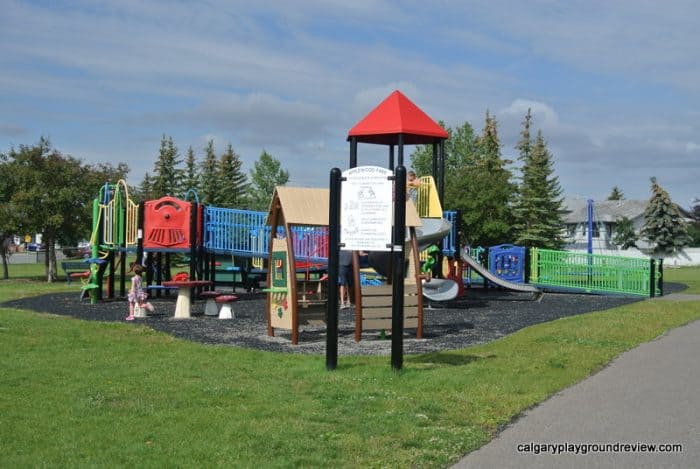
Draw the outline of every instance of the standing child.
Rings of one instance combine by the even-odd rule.
[[[340,309],[351,308],[350,293],[349,289],[353,273],[352,268],[352,259],[353,255],[352,251],[340,250],[339,255],[339,276],[338,280],[340,299]]]
[[[153,306],[147,300],[147,295],[142,286],[142,274],[146,268],[136,263],[132,268],[134,275],[131,282],[131,287],[128,295],[129,309],[129,315],[125,318],[128,322],[135,319],[134,313],[136,307],[145,308],[150,311],[154,310]]]
[[[417,178],[415,171],[411,170],[407,172],[407,180],[406,184],[407,196],[407,200],[410,199],[415,203],[417,202],[418,192],[421,185],[421,180]]]

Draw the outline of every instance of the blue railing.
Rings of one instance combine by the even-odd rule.
[[[269,250],[270,226],[266,225],[267,213],[263,212],[206,206],[204,213],[205,223],[204,246],[205,250],[221,254],[230,254],[239,256],[258,257],[267,257]],[[328,245],[328,228],[317,226],[297,226],[292,227],[292,240],[296,259],[312,262],[323,262],[327,261]],[[453,224],[453,228],[442,242],[443,254],[451,257],[455,255],[457,234],[456,217],[456,211],[446,211],[443,216]],[[283,237],[285,232],[282,227],[278,227],[278,236]]]
[[[267,257],[269,252],[270,226],[266,225],[267,213],[237,209],[211,207],[207,206],[205,210],[205,225],[204,248],[210,252],[240,256],[257,257]],[[325,262],[327,258],[327,252],[328,228],[313,226],[292,226],[292,241],[297,261],[320,262]],[[277,236],[284,237],[284,227],[278,227]]]
[[[446,237],[442,241],[442,251],[444,256],[451,257],[455,257],[456,251],[458,227],[457,224],[457,211],[443,211],[443,218],[447,220],[452,224],[452,228]]]
[[[236,209],[211,207],[207,206],[205,210],[205,224],[204,247],[207,251],[212,252],[258,257],[267,255],[269,239],[270,227],[265,224],[268,213]]]

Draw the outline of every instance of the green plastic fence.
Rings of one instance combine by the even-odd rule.
[[[657,296],[662,294],[662,260],[632,258],[540,249],[533,248],[530,252],[530,283],[539,285],[579,289],[588,292],[609,292],[649,296]]]

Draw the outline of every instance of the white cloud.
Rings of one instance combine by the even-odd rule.
[[[505,154],[512,156],[526,110],[532,108],[534,129],[542,129],[565,187],[607,193],[612,185],[635,181],[625,192],[645,194],[651,174],[670,182],[670,194],[697,195],[697,183],[688,180],[690,174],[699,174],[698,161],[700,55],[695,50],[700,38],[694,19],[700,16],[700,3],[679,0],[670,6],[656,2],[534,2],[520,4],[501,0],[429,3],[374,0],[316,2],[307,0],[286,4],[209,0],[205,3],[125,0],[121,2],[79,0],[57,4],[3,0],[0,30],[0,107],[4,111],[0,134],[0,152],[16,139],[50,134],[58,148],[85,157],[125,160],[140,172],[151,168],[161,134],[172,135],[179,148],[202,147],[213,136],[219,152],[230,142],[248,163],[256,159],[263,147],[279,158],[292,174],[292,181],[325,185],[329,167],[347,164],[347,130],[396,88],[402,91],[432,117],[454,127],[468,121],[479,133],[486,108],[497,117]],[[361,148],[360,163],[386,164],[384,148]]]
[[[548,129],[553,130],[560,126],[559,117],[552,107],[544,103],[536,101],[519,98],[513,101],[508,107],[499,111],[498,115],[513,116],[523,120],[529,108],[536,126]]]

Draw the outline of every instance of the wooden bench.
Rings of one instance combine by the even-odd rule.
[[[90,273],[90,263],[83,261],[62,261],[61,266],[65,274],[67,283],[71,283],[73,278],[84,278],[89,277]]]

